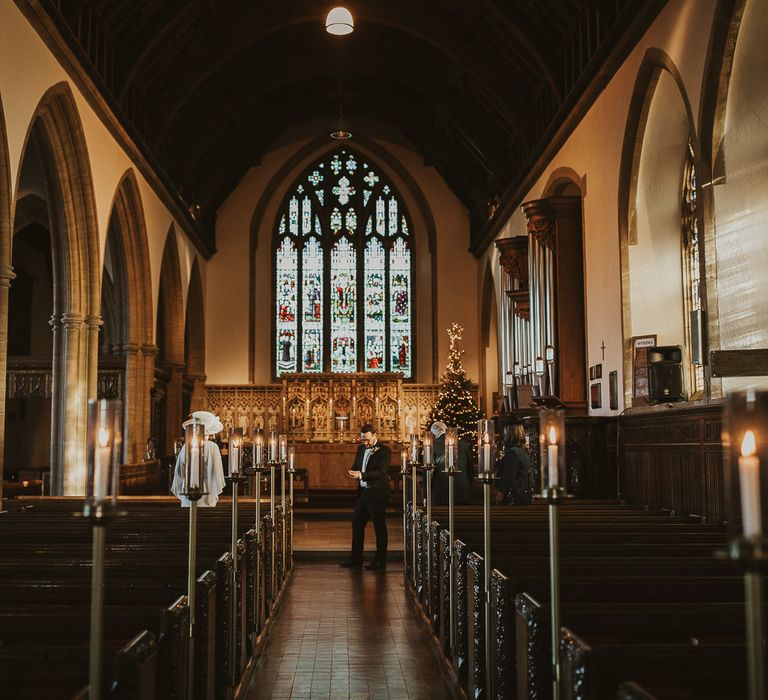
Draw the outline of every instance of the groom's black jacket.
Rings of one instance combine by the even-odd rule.
[[[372,453],[369,457],[362,479],[368,486],[364,489],[358,485],[358,493],[365,489],[368,496],[377,500],[386,501],[390,498],[389,476],[388,472],[391,460],[391,449],[379,441],[374,445]],[[362,471],[363,459],[366,447],[361,444],[358,448],[352,468],[355,471]]]

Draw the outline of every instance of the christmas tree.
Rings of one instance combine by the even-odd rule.
[[[463,334],[463,328],[455,323],[447,330],[450,341],[448,362],[445,370],[441,376],[438,397],[428,419],[427,429],[437,420],[443,421],[448,427],[457,427],[459,439],[464,439],[476,449],[477,422],[481,416],[474,396],[472,384],[468,378],[462,362],[463,350],[458,347]]]

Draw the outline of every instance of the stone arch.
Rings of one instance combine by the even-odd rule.
[[[93,182],[88,152],[80,117],[70,87],[62,82],[50,88],[41,99],[33,115],[22,152],[22,164],[30,143],[34,141],[39,148],[49,194],[48,201],[53,259],[54,284],[52,325],[53,331],[51,455],[51,494],[82,495],[85,489],[85,463],[87,399],[97,396],[97,365],[100,318],[100,282],[98,230]]]
[[[493,390],[499,390],[501,361],[498,337],[498,307],[496,295],[496,288],[490,260],[486,264],[482,274],[480,317],[481,321],[479,355],[481,402],[484,407],[487,416],[492,416],[497,407],[492,404]]]
[[[204,296],[199,262],[196,256],[192,266],[186,304],[184,347],[185,353],[186,379],[191,385],[191,396],[190,400],[191,410],[203,408],[204,398],[201,394],[206,379],[205,368],[205,319]]]
[[[256,258],[259,241],[260,230],[270,205],[280,200],[280,193],[287,191],[300,170],[311,162],[338,148],[338,143],[329,143],[326,137],[318,137],[297,150],[277,171],[261,195],[251,218],[249,244],[249,329],[248,336],[249,358],[248,363],[249,381],[255,381],[256,344]],[[413,175],[386,149],[374,140],[364,136],[355,136],[354,149],[375,160],[390,177],[394,174],[393,180],[402,194],[412,197],[415,205],[411,212],[417,211],[424,223],[424,231],[415,226],[414,237],[425,236],[430,260],[431,285],[430,294],[431,306],[430,310],[432,341],[432,380],[437,381],[439,370],[437,351],[437,315],[436,310],[438,269],[437,264],[437,231],[434,216],[426,196]],[[270,227],[270,245],[272,231]]]
[[[631,337],[641,333],[642,320],[633,319],[633,290],[631,271],[630,248],[638,242],[638,198],[642,159],[655,152],[646,150],[660,145],[647,144],[647,131],[653,108],[668,112],[670,116],[664,128],[692,144],[696,169],[700,163],[700,149],[691,105],[678,68],[666,53],[655,48],[647,50],[637,75],[630,103],[624,137],[619,174],[618,201],[618,222],[622,293],[622,321],[624,344],[624,384],[625,406],[632,406],[632,356]],[[681,332],[661,333],[668,338],[658,337],[660,344],[680,344],[686,347],[684,327],[682,285],[674,275],[658,274],[655,278],[664,280],[669,287],[666,301],[664,318],[670,319],[676,317],[669,305],[670,301],[679,302]],[[666,157],[664,171],[673,177],[673,169],[679,170],[677,184],[674,190],[679,218],[679,202],[685,157],[684,143],[678,158]],[[660,89],[673,95],[673,100],[655,100]],[[701,245],[702,286],[705,284],[704,269],[705,248]],[[676,231],[676,246],[680,248],[680,223]],[[677,264],[677,277],[682,276],[682,264]],[[666,242],[670,251],[674,247],[671,239]],[[680,287],[671,300],[673,286]],[[675,269],[674,260],[667,260],[671,269]],[[702,302],[707,298],[702,289]]]
[[[183,289],[179,255],[175,228],[172,224],[167,235],[162,258],[156,320],[157,369],[154,382],[152,433],[161,452],[167,455],[171,451],[173,440],[179,432],[184,410],[184,320]]]
[[[129,169],[120,180],[113,200],[108,228],[104,264],[109,263],[112,272],[111,279],[114,297],[120,305],[120,311],[114,319],[104,319],[105,324],[114,321],[116,341],[112,350],[123,377],[124,427],[125,462],[134,462],[142,458],[144,443],[149,435],[150,413],[149,397],[153,382],[155,347],[153,343],[151,277],[145,218],[137,180],[133,170]],[[106,291],[109,278],[104,275],[101,290]],[[111,253],[109,261],[106,253]]]
[[[0,396],[5,398],[6,392],[8,298],[9,286],[14,276],[11,265],[12,209],[12,196],[10,170],[2,97],[0,95]],[[0,509],[2,509],[3,494],[2,489],[4,442],[5,410],[5,401],[0,399]]]
[[[583,198],[586,193],[586,174],[583,178],[573,169],[567,166],[559,167],[552,171],[545,186],[541,196],[544,198],[552,196],[556,197],[567,196],[579,196]]]

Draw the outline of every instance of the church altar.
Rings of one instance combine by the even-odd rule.
[[[393,465],[399,456],[395,448],[406,441],[408,435],[429,428],[426,424],[439,392],[439,385],[407,383],[399,373],[288,373],[282,375],[278,385],[210,385],[206,387],[207,409],[220,417],[225,429],[222,438],[226,441],[229,427],[241,427],[248,436],[254,429],[275,430],[288,435],[290,441],[297,446],[297,466],[309,469],[311,488],[353,488],[345,473],[352,463],[361,425],[369,421],[377,427],[379,438],[393,448]]]

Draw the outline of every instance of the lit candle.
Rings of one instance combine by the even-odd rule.
[[[428,432],[424,434],[423,442],[424,464],[432,464],[432,434]]]
[[[410,438],[410,442],[411,462],[414,464],[418,462],[418,438],[416,434],[411,434]]]
[[[279,451],[280,461],[285,462],[287,459],[287,435],[279,435]]]
[[[261,464],[264,460],[264,435],[259,431],[253,438],[253,452],[254,450],[253,460],[254,464]]]
[[[107,483],[110,469],[111,455],[111,449],[109,436],[109,432],[102,426],[98,432],[98,436],[97,445],[95,449],[94,464],[94,497],[96,501],[105,500],[107,493]]]
[[[193,437],[191,444],[189,478],[189,488],[195,488],[199,487],[200,471],[200,445],[197,437]]]
[[[233,431],[230,437],[229,469],[229,476],[238,476],[240,472],[241,452],[242,448],[241,437],[237,432]]]
[[[277,435],[276,431],[270,431],[269,438],[269,461],[273,462],[277,462]]]
[[[748,429],[744,436],[741,447],[741,456],[738,461],[740,484],[741,505],[744,535],[748,537],[758,535],[762,533],[761,518],[760,485],[760,469],[759,459],[756,455],[756,440],[754,432]]]
[[[454,467],[454,452],[456,448],[456,438],[454,429],[449,429],[446,433],[445,447],[446,451],[446,465],[449,469]]]
[[[288,450],[288,463],[289,471],[295,471],[295,447],[291,446]]]
[[[547,451],[548,473],[549,488],[558,487],[558,449],[556,432],[554,426],[551,426],[549,432],[549,443]]]
[[[407,451],[404,447],[401,451],[401,467],[404,471],[405,470],[407,466],[407,461],[408,453]]]
[[[486,431],[483,435],[483,473],[487,474],[491,472],[491,451],[490,436]]]

